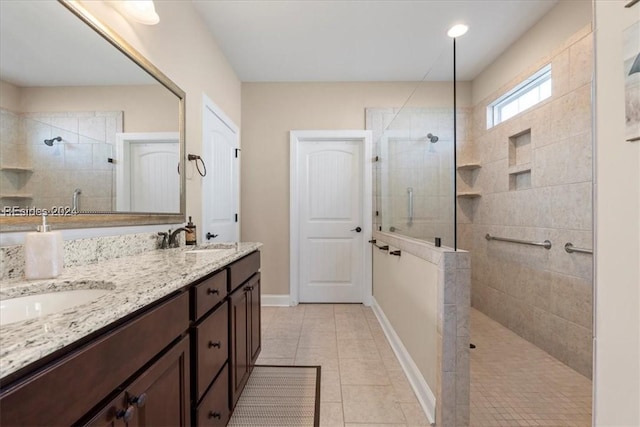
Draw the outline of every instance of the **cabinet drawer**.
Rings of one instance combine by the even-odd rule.
[[[225,303],[203,321],[200,325],[195,328],[195,342],[197,343],[195,367],[196,365],[196,395],[199,400],[215,376],[227,360],[228,356],[228,303]]]
[[[226,297],[227,293],[227,270],[222,270],[194,287],[192,291],[194,300],[194,315],[193,317],[196,321],[198,319]]]
[[[27,425],[32,426],[70,425],[86,414],[93,406],[112,392],[188,328],[188,295],[184,293],[133,319],[126,324],[64,357],[42,371],[34,375],[15,387],[3,392],[0,398],[0,408],[3,426]]]
[[[195,418],[198,426],[226,426],[229,419],[230,412],[229,407],[229,380],[228,365],[226,365],[199,405],[196,410]]]
[[[257,251],[250,254],[229,266],[229,286],[228,291],[231,292],[243,283],[259,270],[260,266],[260,253]]]

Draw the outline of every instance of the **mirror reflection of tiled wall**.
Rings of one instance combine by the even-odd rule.
[[[2,126],[2,140],[0,144],[0,161],[2,177],[0,187],[2,195],[1,206],[13,206],[47,208],[58,206],[72,206],[73,191],[78,188],[82,191],[79,201],[79,209],[89,211],[112,211],[115,204],[114,165],[108,161],[114,156],[116,134],[123,131],[123,112],[67,112],[15,114],[6,110],[1,110]],[[44,140],[50,140],[60,136],[61,141],[53,141],[51,146],[45,145]]]

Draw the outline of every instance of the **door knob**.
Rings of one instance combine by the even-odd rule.
[[[214,238],[218,236],[217,234],[213,234],[209,232],[206,235],[207,240],[213,239]]]
[[[354,231],[358,232],[358,233],[362,231],[362,228],[359,226],[357,227],[354,229],[353,229],[349,231]]]

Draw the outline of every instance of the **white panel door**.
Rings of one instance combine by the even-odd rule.
[[[237,127],[209,100],[205,97],[203,108],[203,153],[202,157],[207,167],[207,174],[203,179],[203,218],[200,238],[202,242],[234,242],[239,240],[239,220],[238,216],[239,192],[239,152],[238,148],[239,138]]]
[[[170,141],[168,142],[133,142],[129,143],[130,157],[130,211],[137,212],[180,213],[180,181],[177,166],[179,162],[179,143]]]
[[[299,256],[299,302],[363,302],[363,269],[364,263],[363,238],[363,206],[362,141],[347,140],[343,141],[304,140],[299,142],[298,151],[298,190],[300,251]]]

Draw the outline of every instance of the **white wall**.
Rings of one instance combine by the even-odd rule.
[[[515,42],[495,61],[481,72],[473,81],[472,96],[474,106],[490,94],[520,74],[531,64],[536,62],[541,58],[549,55],[552,50],[563,43],[574,33],[591,23],[592,15],[592,0],[560,0],[558,4],[552,9],[519,39]],[[461,50],[464,49],[464,38],[460,39]]]
[[[595,103],[596,121],[595,185],[596,195],[595,229],[596,234],[596,309],[595,380],[595,418],[597,426],[640,426],[640,269],[640,142],[625,142],[623,59],[623,30],[639,20],[640,3],[629,10],[624,8],[625,0],[596,0],[595,7],[596,99]]]
[[[156,10],[160,18],[160,23],[154,26],[146,26],[128,21],[106,2],[86,1],[81,2],[92,14],[115,31],[186,92],[186,147],[188,153],[201,154],[202,136],[201,113],[203,92],[211,99],[239,126],[241,125],[241,83],[216,42],[210,34],[205,24],[190,2],[175,0],[155,1]],[[193,178],[187,180],[187,215],[193,216],[195,224],[201,224],[201,178],[196,174]]]

